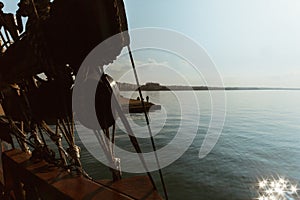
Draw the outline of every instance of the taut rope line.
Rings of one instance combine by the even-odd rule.
[[[147,114],[144,102],[143,97],[141,90],[137,72],[135,65],[134,59],[132,53],[130,46],[130,45],[127,46],[128,50],[130,59],[134,73],[135,78],[138,89],[138,90],[142,105],[146,121],[148,130],[150,136],[151,142],[155,157],[157,166],[158,168],[159,174],[163,188],[164,193],[166,200],[168,200],[168,196],[166,187],[163,176],[157,153],[156,151],[156,147],[153,136],[152,131],[150,126],[148,114]]]

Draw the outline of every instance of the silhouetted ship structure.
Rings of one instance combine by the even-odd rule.
[[[125,179],[121,178],[120,161],[109,144],[115,142],[115,120],[112,114],[117,113],[127,130],[129,139],[137,153],[142,153],[141,148],[115,96],[112,78],[104,74],[97,81],[96,98],[95,108],[98,121],[101,128],[97,129],[89,121],[85,114],[75,113],[76,120],[86,127],[94,131],[107,158],[112,176],[112,180],[104,180],[96,181],[89,177],[82,167],[80,159],[80,149],[75,142],[74,112],[72,110],[72,91],[75,86],[74,79],[82,79],[83,85],[95,80],[88,77],[83,77],[78,74],[80,65],[92,49],[111,36],[120,33],[116,38],[118,42],[112,46],[106,46],[107,56],[91,66],[88,70],[95,70],[95,74],[103,74],[103,66],[113,62],[125,46],[129,47],[130,40],[127,31],[127,23],[124,5],[122,0],[51,0],[20,0],[16,14],[16,22],[13,15],[2,11],[4,5],[0,2],[0,28],[4,27],[1,32],[0,73],[1,106],[0,113],[0,135],[2,150],[2,159],[1,188],[0,199],[27,199],[31,200],[48,199],[162,199],[158,192],[150,171],[144,176],[136,176]],[[83,110],[88,112],[88,105],[82,95],[79,103]],[[48,147],[46,136],[57,146],[56,152]],[[22,17],[28,17],[25,33],[23,31]],[[147,172],[147,165],[141,155],[140,160]],[[54,122],[55,126],[48,126]],[[114,101],[114,107],[110,105]]]

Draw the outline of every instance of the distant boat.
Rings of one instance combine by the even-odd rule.
[[[144,112],[144,108],[140,100],[133,99],[129,99],[121,96],[119,99],[121,105],[123,109],[123,111],[131,113],[142,113]],[[150,102],[144,102],[144,105],[147,112],[152,111],[160,110],[161,109],[161,105],[157,105]]]

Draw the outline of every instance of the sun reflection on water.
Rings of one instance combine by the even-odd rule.
[[[279,178],[264,179],[258,180],[257,188],[259,197],[255,199],[262,200],[299,200],[298,192],[299,190],[298,186],[290,181],[290,180],[284,178],[278,177]]]

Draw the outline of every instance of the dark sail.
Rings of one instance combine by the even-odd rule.
[[[59,70],[67,65],[71,67],[76,74],[82,62],[91,50],[103,41],[112,36],[128,29],[124,5],[122,0],[55,0],[52,4],[48,19],[42,20],[37,20],[37,24],[34,25],[31,31],[25,35],[21,40],[15,41],[0,58],[0,81],[12,83],[16,82],[42,72],[53,71]],[[118,45],[108,49],[110,57],[104,62],[98,64],[107,64],[115,59],[120,53],[123,47],[129,43],[129,37],[127,33],[120,35]]]
[[[127,30],[128,29],[124,5],[122,0],[56,0],[54,3],[49,24],[45,26],[46,30],[45,32],[52,50],[51,54],[53,54],[56,61],[60,63],[67,63],[74,67],[76,71],[83,60],[90,51],[97,45],[108,38],[114,35]],[[124,46],[129,42],[127,33],[120,37],[119,47],[112,47],[115,50],[113,58],[106,58],[109,60],[114,60]]]

